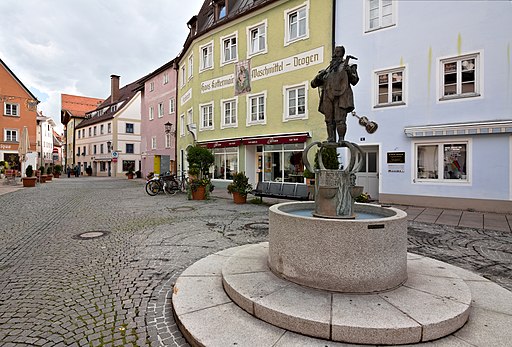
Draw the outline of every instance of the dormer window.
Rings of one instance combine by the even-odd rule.
[[[218,1],[214,1],[215,17],[216,20],[220,20],[226,17],[228,11],[226,1],[224,0],[216,0]]]
[[[117,108],[117,105],[112,105],[111,108],[111,112],[116,112]]]

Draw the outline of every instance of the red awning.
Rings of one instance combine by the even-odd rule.
[[[216,148],[233,147],[237,147],[241,144],[241,140],[240,139],[237,139],[233,140],[219,141],[206,143],[207,148],[212,149]]]
[[[280,144],[299,143],[303,143],[307,141],[308,135],[306,134],[298,134],[300,135],[286,136],[264,137],[242,139],[242,144],[247,145],[267,145]]]

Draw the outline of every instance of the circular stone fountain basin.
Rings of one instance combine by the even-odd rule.
[[[373,217],[371,218],[341,219],[327,219],[294,214],[295,211],[314,210],[315,202],[291,202],[274,205],[269,210],[269,267],[276,275],[298,284],[325,290],[348,293],[372,293],[394,289],[407,281],[407,228],[406,213],[398,209],[381,207],[369,204],[355,204],[355,213]]]

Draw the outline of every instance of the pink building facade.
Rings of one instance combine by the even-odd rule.
[[[170,61],[144,78],[142,93],[141,112],[142,119],[141,122],[142,137],[141,142],[142,166],[141,170],[144,177],[151,172],[158,173],[169,171],[175,174],[176,170],[176,160],[175,156],[176,150],[176,89],[177,73],[174,67],[174,61]]]

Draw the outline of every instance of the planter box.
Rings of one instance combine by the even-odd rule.
[[[245,204],[247,199],[247,195],[243,195],[237,192],[233,192],[233,200],[235,204]]]
[[[204,186],[198,186],[197,189],[192,191],[192,200],[205,200],[206,198],[206,191]]]
[[[36,177],[24,177],[23,179],[22,177],[23,187],[35,187],[37,179]]]

